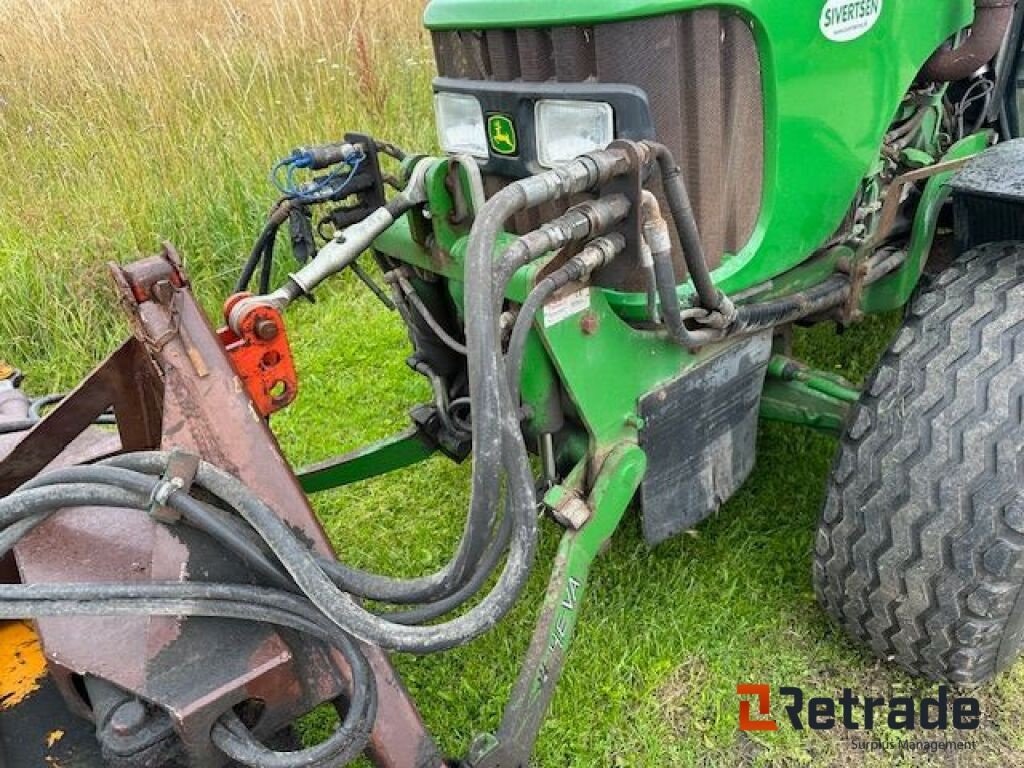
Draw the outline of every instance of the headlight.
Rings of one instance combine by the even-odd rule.
[[[443,92],[435,94],[435,113],[440,146],[448,154],[468,154],[477,158],[485,159],[489,157],[487,142],[487,136],[482,109],[476,98],[470,95]]]
[[[538,159],[542,166],[552,168],[566,163],[587,152],[607,147],[614,138],[613,110],[609,104],[600,102],[560,100],[542,100],[536,103],[535,113]]]

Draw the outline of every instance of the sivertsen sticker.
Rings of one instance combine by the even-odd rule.
[[[884,0],[827,0],[821,14],[820,29],[823,35],[828,39],[835,42],[847,42],[860,38],[873,28],[881,16]]]

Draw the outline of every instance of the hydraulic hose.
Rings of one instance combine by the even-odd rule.
[[[259,287],[259,294],[265,294],[269,292],[273,274],[274,257],[276,246],[276,237],[271,237],[265,245],[260,272]]]
[[[27,431],[30,430],[39,423],[38,419],[24,418],[26,419],[3,420],[0,424],[0,435]]]
[[[561,267],[542,279],[530,293],[517,316],[509,342],[506,363],[510,392],[514,403],[518,402],[519,384],[526,343],[536,315],[553,294],[570,283],[584,280],[595,271],[608,264],[626,248],[624,236],[617,233],[593,240],[578,254]]]
[[[211,536],[274,587],[291,592],[297,591],[295,585],[280,568],[273,563],[252,532],[234,517],[191,496],[180,494],[175,497],[175,506],[181,512],[183,522]],[[433,620],[454,610],[470,600],[493,573],[509,543],[512,526],[510,518],[505,518],[472,578],[452,595],[436,602],[424,604],[410,610],[383,614],[390,620],[405,624],[417,624]],[[152,477],[116,467],[89,466],[67,468],[50,471],[24,484],[20,490],[56,485],[82,483],[103,483],[135,494],[139,504],[150,499],[157,481]],[[0,557],[9,552],[17,542],[48,517],[48,513],[37,513],[14,523],[0,531]],[[318,557],[319,564],[333,578],[337,564],[334,560]],[[339,586],[343,586],[343,579],[334,579]]]
[[[0,420],[0,435],[29,431],[37,425],[45,416],[44,409],[59,403],[66,397],[66,393],[54,393],[30,399],[27,416],[22,418]],[[107,412],[97,417],[92,423],[99,425],[112,425],[116,423],[116,419],[113,413]]]
[[[276,753],[264,747],[256,753],[251,733],[247,738],[236,732],[233,714],[227,713],[218,723],[235,733],[228,735],[218,732],[216,725],[211,735],[214,743],[233,759],[252,768],[331,768],[352,761],[365,749],[376,714],[376,699],[370,667],[358,647],[338,629],[316,620],[298,604],[282,600],[282,594],[253,587],[172,582],[134,584],[39,584],[4,586],[0,592],[0,618],[11,619],[81,616],[195,616],[273,624],[295,630],[329,644],[343,654],[350,667],[353,683],[347,715],[339,728],[321,744],[300,751]]]
[[[237,303],[229,321],[244,316],[252,302],[269,302],[283,308],[299,296],[308,294],[327,277],[343,270],[371,245],[373,240],[399,217],[425,200],[424,179],[430,163],[420,162],[414,168],[406,188],[386,205],[362,221],[350,227],[340,236],[323,248],[316,258],[297,273],[292,275],[284,286],[268,296],[253,297]],[[348,591],[359,597],[401,604],[412,604],[442,599],[458,591],[472,574],[492,533],[494,517],[469,516],[458,550],[452,560],[441,570],[431,575],[415,579],[396,579],[336,564],[330,566],[330,576]]]
[[[276,203],[272,209],[265,226],[254,245],[244,265],[241,273],[235,285],[234,292],[247,291],[257,268],[262,262],[265,269],[269,269],[267,262],[272,262],[272,254],[269,258],[265,256],[268,249],[273,247],[279,228],[288,217],[293,203],[284,197]]]
[[[690,349],[695,349],[714,340],[722,334],[711,329],[691,330],[686,326],[676,287],[675,265],[672,255],[672,244],[667,225],[661,214],[660,207],[653,195],[648,193],[643,197],[644,213],[643,236],[652,262],[653,286],[658,295],[661,317],[665,327],[676,342]]]
[[[494,260],[497,239],[507,221],[518,211],[588,190],[628,168],[628,160],[624,152],[595,152],[562,168],[515,182],[498,193],[477,213],[468,241],[466,257],[466,342],[470,397],[472,404],[473,473],[469,519],[487,524],[478,526],[481,533],[491,530],[499,500],[502,477],[505,485],[505,515],[512,518],[512,543],[502,580],[516,557],[516,579],[509,582],[510,597],[517,596],[530,572],[537,547],[536,491],[518,417],[518,409],[513,407],[498,337]]]
[[[489,519],[498,502],[499,485],[496,481],[505,469],[508,505],[516,517],[524,517],[533,521],[529,528],[515,531],[513,538],[525,538],[531,561],[535,550],[536,525],[532,511],[536,501],[528,459],[516,409],[512,403],[498,339],[496,287],[501,285],[503,276],[495,280],[494,267],[495,245],[504,225],[514,214],[532,207],[586,191],[628,169],[628,159],[625,153],[606,151],[585,156],[564,167],[515,182],[497,193],[477,215],[469,237],[466,258],[466,342],[469,371],[470,399],[473,404],[472,435],[474,450],[474,467],[471,497],[471,516]],[[526,245],[517,249],[525,258],[530,252]],[[542,238],[554,237],[550,232]]]
[[[751,333],[790,323],[841,304],[849,294],[850,282],[845,276],[837,275],[810,289],[776,300],[737,307],[736,317],[729,331],[737,335]]]
[[[489,629],[510,609],[525,582],[532,553],[529,540],[514,535],[505,566],[494,588],[470,611],[444,624],[433,626],[401,626],[369,612],[333,583],[317,558],[283,521],[261,500],[255,496],[236,478],[205,462],[201,462],[196,477],[197,484],[236,510],[266,544],[306,597],[333,623],[360,639],[387,649],[422,654],[446,650],[465,643]],[[164,472],[169,454],[153,452],[121,455],[104,461],[102,465],[119,467],[158,476]],[[518,508],[517,528],[536,531],[536,522],[531,505],[528,514],[522,514],[523,508]],[[532,495],[532,480],[527,463],[525,476]]]
[[[271,563],[257,544],[234,518],[188,495],[181,494],[176,497],[176,503],[184,521],[218,541],[255,572],[277,588],[293,590],[294,586],[283,571]],[[61,468],[47,472],[23,484],[20,491],[55,485],[99,483],[129,491],[145,501],[152,495],[157,480],[138,473],[113,467],[95,466]],[[6,543],[3,530],[0,534],[0,557],[7,553],[15,542]],[[44,520],[47,515],[37,515],[26,533]],[[31,520],[22,520],[23,525]]]
[[[504,515],[494,538],[471,576],[459,590],[444,598],[431,603],[426,603],[405,610],[389,612],[383,615],[392,622],[411,625],[429,622],[455,611],[476,596],[493,574],[509,545],[513,528],[513,518],[509,515]]]
[[[653,252],[645,241],[641,244],[640,264],[644,272],[646,301],[646,310],[647,320],[651,323],[656,324],[660,322],[660,316],[658,308],[659,297],[658,292],[658,279],[654,267]]]
[[[648,141],[648,146],[652,149],[659,166],[664,193],[676,228],[689,274],[702,307],[710,311],[718,311],[723,304],[725,298],[716,288],[710,273],[706,256],[687,188],[681,170],[671,152],[665,145]],[[676,278],[673,273],[673,285]]]
[[[573,242],[578,242],[604,234],[628,215],[632,204],[623,194],[614,194],[594,201],[586,201],[570,208],[562,215],[534,230],[521,236],[502,254],[497,266],[494,281],[494,300],[498,306],[503,301],[508,284],[516,272],[525,265],[549,253],[554,252]]]
[[[411,605],[442,600],[460,591],[473,576],[496,527],[496,506],[492,504],[482,514],[480,509],[470,510],[458,550],[446,566],[434,574],[414,579],[399,579],[371,573],[337,563],[323,564],[333,582],[354,596],[396,604]],[[230,319],[244,316],[251,302],[271,302],[283,307],[299,296],[308,293],[323,280],[348,266],[397,218],[425,199],[424,180],[429,163],[421,161],[413,170],[411,178],[402,193],[369,217],[345,230],[342,236],[323,248],[316,259],[290,278],[283,287],[269,296],[253,297],[237,303]],[[516,573],[521,564],[513,557],[507,565]]]
[[[401,293],[438,339],[444,344],[459,355],[466,356],[466,347],[452,337],[443,327],[423,301],[413,286],[405,276],[399,272],[396,278]]]
[[[48,616],[96,615],[139,615],[204,616],[269,623],[289,627],[338,648],[351,668],[352,685],[347,714],[341,727],[323,744],[293,753],[276,753],[261,746],[229,713],[214,732],[214,740],[232,759],[255,768],[329,768],[354,759],[365,747],[375,718],[376,694],[368,662],[346,633],[330,622],[301,596],[280,590],[241,585],[142,582],[122,584],[38,584],[0,587],[0,618],[38,618]],[[0,501],[0,536],[8,546],[58,510],[72,506],[107,506],[148,510],[161,479],[104,465],[55,470],[34,479]],[[176,489],[167,495],[166,503],[185,518],[208,516],[202,506],[190,507],[190,497]],[[226,529],[207,525],[207,531],[230,548],[222,534]]]
[[[728,330],[730,335],[751,334],[786,324],[827,311],[841,305],[849,300],[853,287],[850,275],[836,274],[818,285],[801,292],[770,301],[737,306],[735,318]],[[902,263],[906,254],[900,251],[882,250],[867,262],[867,271],[863,279],[865,285],[870,285],[888,275]]]

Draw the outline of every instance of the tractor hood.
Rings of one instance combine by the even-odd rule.
[[[930,0],[920,3],[901,0],[801,0],[794,2],[783,0],[588,0],[470,0],[430,0],[423,20],[427,29],[447,29],[466,28],[479,29],[588,24],[635,19],[701,8],[730,7],[753,17],[782,15],[824,17],[829,10],[836,13],[837,23],[846,23],[838,20],[870,17],[877,12],[898,11],[899,6],[920,6],[920,13],[939,20],[957,20],[961,26],[969,23],[973,13],[973,0],[956,0],[940,3]],[[913,34],[913,29],[908,27],[907,32]]]
[[[878,158],[883,138],[902,101],[927,60],[945,41],[974,20],[974,0],[537,0],[431,0],[425,14],[441,76],[434,89],[473,94],[487,114],[497,114],[519,133],[522,161],[518,169],[493,147],[483,162],[486,176],[495,183],[530,171],[534,118],[532,103],[543,98],[604,100],[614,109],[617,138],[646,138],[638,132],[645,124],[676,154],[687,178],[718,285],[729,293],[766,282],[796,266],[832,236],[847,214],[861,184]],[[647,95],[649,120],[646,124],[610,98],[584,91],[601,87],[620,97],[627,88]]]

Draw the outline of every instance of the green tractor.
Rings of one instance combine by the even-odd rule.
[[[424,15],[436,55],[435,115],[442,156],[414,154],[363,133],[293,151],[272,169],[282,194],[248,259],[216,334],[202,318],[174,250],[112,271],[136,335],[41,420],[11,375],[0,394],[17,405],[0,424],[0,555],[8,555],[0,619],[34,619],[50,675],[25,726],[65,710],[91,723],[77,753],[114,766],[337,766],[365,751],[379,767],[526,767],[570,648],[594,561],[633,506],[651,546],[696,526],[735,494],[754,468],[759,419],[791,422],[841,436],[814,549],[813,585],[824,608],[859,643],[916,675],[961,686],[981,685],[1015,660],[1024,642],[1024,148],[1020,113],[1022,8],[1013,0],[431,0]],[[402,316],[413,348],[409,366],[430,381],[434,400],[413,410],[410,429],[359,451],[295,471],[283,461],[266,424],[299,394],[284,321],[286,309],[347,268]],[[365,572],[336,562],[306,496],[400,469],[439,453],[472,463],[472,498],[460,544],[444,569],[412,580]],[[478,737],[459,761],[441,758],[385,653],[445,651],[496,629],[536,567],[538,529],[543,523],[564,531],[538,624],[499,730]],[[847,328],[867,316],[903,308],[904,324],[863,389],[790,358],[793,328],[821,323]],[[266,746],[298,717],[325,700],[337,702],[343,723],[323,744],[294,749]],[[276,235],[288,228],[298,266],[280,285],[273,284]],[[31,739],[4,742],[15,766],[43,764]],[[84,538],[108,556],[82,557]]]

